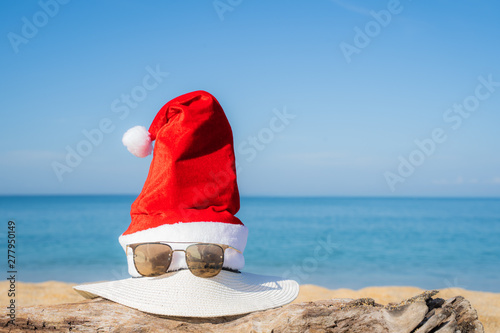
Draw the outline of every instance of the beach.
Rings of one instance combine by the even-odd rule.
[[[412,287],[369,287],[358,290],[344,289],[337,289],[333,290],[313,285],[301,285],[299,295],[293,303],[297,303],[317,300],[337,298],[372,298],[379,304],[386,304],[403,300],[421,293],[423,289]],[[35,305],[46,305],[77,302],[85,299],[75,292],[71,287],[77,284],[53,281],[38,283],[24,283],[20,282],[16,283],[16,299],[17,305],[21,307]],[[473,306],[478,311],[479,319],[483,324],[487,333],[492,333],[500,331],[500,293],[496,293],[475,291],[471,291],[459,288],[449,288],[447,289],[442,289],[436,297],[447,299],[456,296],[462,296],[469,300]],[[0,294],[0,304],[7,304],[9,301],[6,291]],[[8,281],[0,282],[0,290],[8,290]]]

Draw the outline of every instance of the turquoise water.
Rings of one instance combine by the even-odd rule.
[[[292,277],[302,284],[316,284],[331,288],[358,288],[377,285],[408,285],[429,288],[460,287],[475,290],[500,292],[500,199],[356,198],[243,198],[238,216],[249,229],[249,238],[245,252],[246,264],[244,271]],[[130,206],[136,196],[16,196],[12,197],[0,197],[0,233],[5,254],[9,218],[16,221],[16,261],[19,281],[32,282],[55,280],[80,283],[85,282],[128,278],[125,256],[118,242],[118,236],[128,227]],[[7,255],[2,266],[7,271]]]

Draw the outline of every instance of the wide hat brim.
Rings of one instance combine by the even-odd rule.
[[[121,280],[81,285],[72,287],[79,293],[86,298],[102,297],[107,299],[144,312],[160,315],[184,317],[213,317],[239,315],[262,310],[278,307],[289,303],[297,297],[299,289],[298,283],[294,281],[272,276],[258,275],[244,272],[240,273],[222,271],[216,276],[212,278],[202,278],[194,276],[189,270],[174,271],[158,277],[150,277],[130,278]]]

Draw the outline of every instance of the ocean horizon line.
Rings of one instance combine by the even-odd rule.
[[[410,196],[370,195],[265,195],[267,194],[259,195],[240,195],[240,198],[247,199],[406,199],[441,199],[445,200],[454,199],[467,199],[490,200],[499,200],[500,196],[442,196],[420,195]],[[0,198],[13,197],[115,197],[120,196],[124,197],[139,196],[140,193],[48,193],[30,194],[0,194]]]

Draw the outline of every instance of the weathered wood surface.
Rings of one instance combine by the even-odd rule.
[[[460,296],[445,300],[432,297],[438,292],[429,291],[397,304],[391,304],[384,306],[375,303],[373,299],[337,299],[288,305],[280,308],[231,317],[205,318],[186,318],[162,317],[144,313],[101,298],[74,303],[46,306],[31,306],[17,309],[15,324],[9,324],[9,318],[3,315],[0,322],[0,332],[24,332],[36,330],[38,332],[275,332],[346,332],[358,333],[373,332],[416,333],[452,333],[485,332],[478,319],[476,311],[467,300]]]

